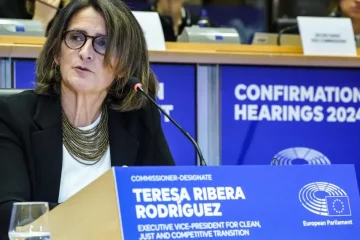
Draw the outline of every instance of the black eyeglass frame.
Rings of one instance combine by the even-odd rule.
[[[102,53],[98,52],[94,46],[94,41],[98,38],[102,37],[106,37],[105,35],[93,36],[88,35],[80,31],[76,30],[68,30],[63,32],[62,38],[64,42],[67,47],[74,50],[81,49],[86,43],[89,37],[90,38],[92,39],[92,46],[95,52],[101,55],[105,55],[105,53]],[[76,48],[73,48],[69,46],[66,40],[66,36],[71,32],[75,32],[83,35],[84,37],[85,35],[85,40],[81,46]]]

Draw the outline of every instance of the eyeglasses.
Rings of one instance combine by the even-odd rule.
[[[90,36],[76,30],[70,30],[65,32],[64,33],[63,37],[65,44],[71,49],[75,49],[73,50],[79,49],[83,47],[87,41],[88,37],[92,39],[92,45],[94,50],[98,53],[102,55],[105,55],[106,48],[107,46],[107,37],[105,36]]]

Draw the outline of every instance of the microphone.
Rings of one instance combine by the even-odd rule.
[[[148,99],[165,115],[181,132],[191,141],[195,148],[199,157],[200,162],[200,166],[207,166],[206,162],[203,157],[201,150],[196,141],[192,138],[190,134],[183,129],[176,121],[172,118],[156,103],[154,99],[149,96],[142,88],[142,85],[140,81],[135,77],[130,77],[127,83],[135,92],[141,92]]]

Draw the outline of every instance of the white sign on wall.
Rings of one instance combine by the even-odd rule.
[[[356,46],[354,33],[352,23],[349,18],[316,17],[299,17],[297,18],[302,41],[303,49],[305,55],[330,56],[357,56]]]
[[[146,40],[148,48],[148,50],[160,50],[158,51],[166,50],[165,41],[165,40],[161,23],[159,15],[157,12],[150,12],[135,11],[131,12],[133,13],[140,25],[145,35]]]

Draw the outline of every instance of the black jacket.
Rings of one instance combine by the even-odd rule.
[[[11,211],[13,202],[22,201],[44,201],[49,202],[51,207],[56,206],[58,200],[62,166],[62,149],[63,145],[60,96],[47,96],[35,94],[32,90],[5,97],[0,99],[0,240],[7,239],[7,235]],[[159,111],[150,104],[141,110],[123,113],[108,109],[108,123],[110,146],[111,166],[126,166],[175,165],[162,129]]]

